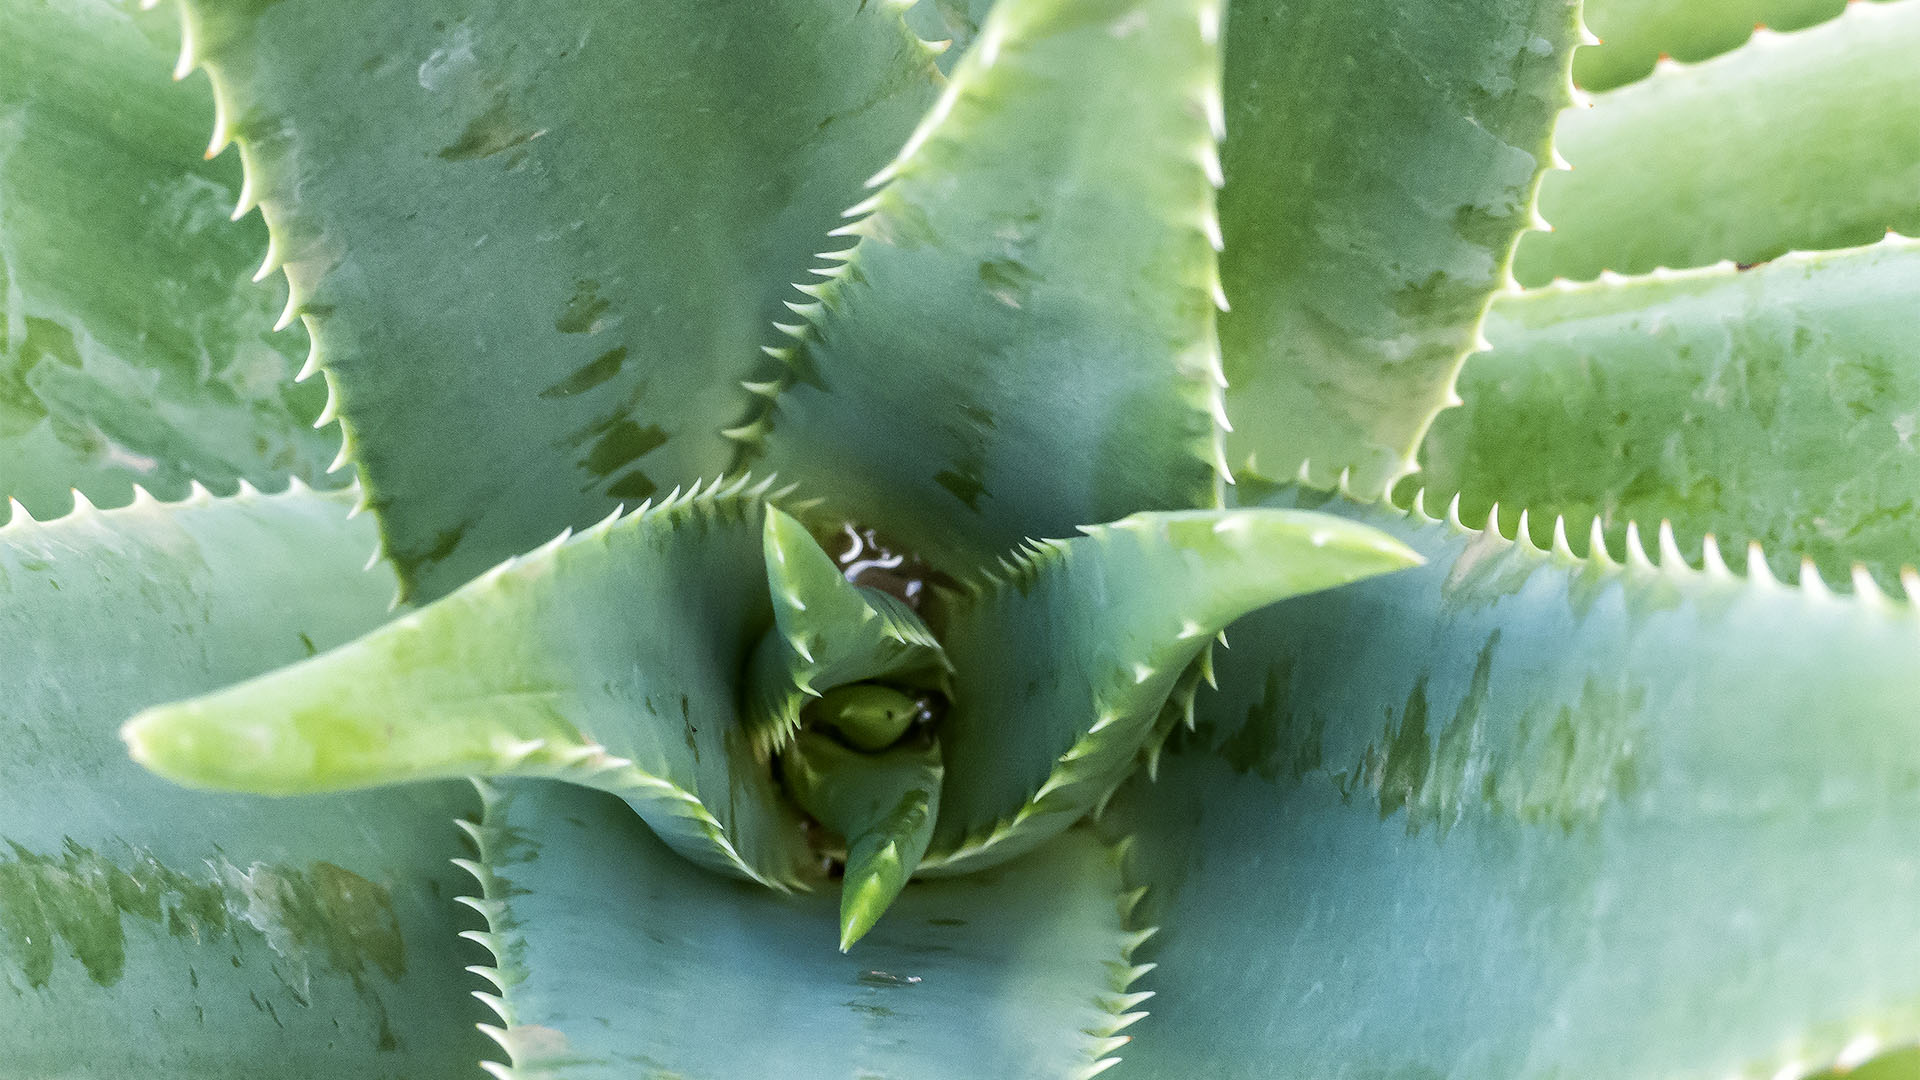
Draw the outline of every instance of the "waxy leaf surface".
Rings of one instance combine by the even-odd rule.
[[[1314,513],[1188,511],[1138,514],[1070,540],[1038,543],[994,573],[939,595],[928,613],[954,667],[952,703],[939,729],[947,770],[932,852],[924,866],[947,872],[978,869],[1030,850],[1079,819],[1122,780],[1155,733],[1166,733],[1158,719],[1192,664],[1221,629],[1248,611],[1299,594],[1337,586],[1411,565],[1418,557],[1378,532]]]
[[[1146,916],[1165,927],[1150,953],[1155,1006],[1116,1076],[1266,1078],[1277,1060],[1306,1075],[1636,1079],[1797,1076],[1920,1036],[1920,872],[1911,837],[1920,820],[1920,724],[1913,711],[1920,618],[1910,603],[1830,594],[1668,560],[1591,563],[1398,511],[1335,500],[1325,505],[1396,533],[1430,560],[1424,567],[1276,606],[1236,623],[1218,662],[1220,692],[1201,695],[1199,737],[1117,798],[1110,826],[1137,834],[1131,882],[1149,886]]]
[[[340,446],[337,432],[310,429],[325,399],[321,388],[292,385],[303,341],[298,332],[271,334],[278,302],[271,290],[250,284],[266,238],[257,220],[237,226],[228,220],[239,190],[238,162],[202,160],[211,101],[204,79],[170,83],[179,30],[164,13],[134,14],[132,0],[55,0],[0,5],[0,364],[0,521],[10,496],[42,519],[66,513],[76,486],[102,507],[127,504],[137,483],[163,498],[185,497],[190,479],[229,489],[240,479],[278,488],[289,474],[317,483]]]
[[[1057,535],[1133,512],[1211,504],[1218,460],[1219,358],[1214,338],[1213,131],[1206,120],[1218,79],[1219,0],[1034,0],[995,7],[943,96],[843,231],[858,244],[824,275],[779,351],[788,368],[765,414],[737,434],[765,451],[770,469],[951,573],[997,556],[1029,537]]]
[[[1529,287],[1556,277],[1587,281],[1608,270],[1623,274],[1709,265],[1724,259],[1752,265],[1790,251],[1871,244],[1891,229],[1920,233],[1920,64],[1920,5],[1859,2],[1825,24],[1790,34],[1758,34],[1744,47],[1696,66],[1666,67],[1645,80],[1595,97],[1591,108],[1571,110],[1560,122],[1556,143],[1573,170],[1548,176],[1540,193],[1540,211],[1554,231],[1527,237],[1520,247],[1514,273]]]
[[[749,489],[743,480],[723,490],[696,491],[565,537],[499,567],[440,601],[322,656],[204,697],[151,710],[128,724],[135,759],[185,784],[270,793],[319,792],[463,775],[556,777],[618,793],[678,850],[710,867],[780,885],[796,879],[810,861],[796,816],[774,787],[768,764],[754,753],[738,713],[743,671],[753,646],[773,623],[762,566],[763,485]]]
[[[1329,482],[1346,469],[1356,490],[1378,491],[1410,469],[1415,446],[1435,413],[1450,401],[1453,376],[1474,343],[1489,298],[1505,284],[1514,243],[1533,222],[1533,193],[1549,161],[1554,119],[1571,98],[1566,72],[1578,29],[1577,4],[1566,0],[1472,0],[1438,3],[1235,0],[1228,15],[1221,274],[1231,309],[1220,321],[1233,432],[1227,447],[1236,468],[1251,459],[1269,475],[1293,475],[1303,461]]]
[[[1126,986],[1139,973],[1127,959],[1140,937],[1127,931],[1114,852],[1083,829],[1062,837],[1040,857],[981,875],[909,886],[893,910],[848,956],[832,948],[838,916],[832,895],[784,896],[704,872],[667,851],[620,803],[600,793],[558,785],[516,782],[493,793],[478,841],[479,907],[490,914],[502,1042],[511,1059],[507,1080],[627,1080],[637,1075],[702,1080],[863,1080],[873,1076],[925,1080],[1082,1080],[1124,1039],[1113,1034],[1138,1018]]]
[[[1920,455],[1913,444],[1920,397],[1920,242],[1893,238],[1872,247],[1788,257],[1744,272],[1728,265],[1678,274],[1546,288],[1500,301],[1487,324],[1493,351],[1472,358],[1461,380],[1465,406],[1442,414],[1421,454],[1430,505],[1460,491],[1463,518],[1478,522],[1497,499],[1509,530],[1520,507],[1529,509],[1535,542],[1547,543],[1557,514],[1582,541],[1596,516],[1616,547],[1630,520],[1649,530],[1669,518],[1690,557],[1709,531],[1730,551],[1759,540],[1779,574],[1793,574],[1801,558],[1811,558],[1831,582],[1844,582],[1857,562],[1891,587],[1902,567],[1920,562]]]
[[[454,817],[479,810],[470,790],[458,783],[352,796],[276,800],[185,792],[130,762],[115,732],[127,715],[156,699],[205,691],[347,640],[387,619],[393,575],[360,569],[377,540],[369,520],[346,520],[352,495],[283,494],[82,512],[45,525],[18,519],[0,530],[0,812],[0,1070],[11,1080],[123,1077],[187,1080],[470,1078],[484,1049],[462,967],[478,955],[456,937],[464,922],[450,902],[463,881],[448,860],[462,851]]]
[[[933,98],[938,74],[891,4],[645,2],[562,6],[531,0],[280,0],[187,0],[194,57],[212,73],[224,107],[216,140],[236,139],[302,315],[395,562],[408,589],[430,598],[567,527],[584,527],[614,508],[728,469],[735,449],[720,433],[741,419],[751,398],[738,384],[753,372],[788,283],[799,278],[863,178],[884,164]]]

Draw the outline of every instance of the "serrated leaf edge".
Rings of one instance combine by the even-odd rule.
[[[817,254],[826,264],[809,271],[822,280],[791,285],[806,300],[785,302],[800,321],[773,324],[780,337],[761,350],[778,364],[771,376],[759,376],[741,385],[759,400],[743,423],[722,433],[741,446],[734,466],[737,470],[757,459],[777,419],[779,398],[801,378],[800,351],[821,338],[825,314],[836,307],[844,281],[856,272],[862,247],[872,235],[871,222],[887,205],[889,186],[914,168],[919,154],[963,96],[977,92],[969,76],[982,79],[990,70],[1007,34],[1005,20],[990,15],[968,51],[981,57],[972,69],[959,68],[893,160],[866,182],[871,194],[842,212],[848,222],[827,234],[832,238],[853,237],[850,246]],[[1220,38],[1226,0],[1194,0],[1196,27],[1213,56],[1210,74],[1191,94],[1191,106],[1206,118],[1210,138],[1195,150],[1195,161],[1209,183],[1209,195],[1193,219],[1193,227],[1205,236],[1214,253],[1224,247],[1215,194],[1225,184],[1218,147],[1225,134]],[[1175,358],[1178,372],[1189,381],[1188,404],[1210,416],[1210,436],[1192,450],[1215,474],[1214,506],[1220,505],[1222,488],[1232,483],[1233,472],[1227,460],[1225,438],[1232,429],[1224,398],[1227,384],[1215,317],[1208,317],[1199,346]],[[1217,258],[1209,260],[1203,284],[1216,312],[1228,310]]]

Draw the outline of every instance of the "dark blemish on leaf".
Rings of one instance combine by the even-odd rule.
[[[575,395],[603,384],[617,375],[621,369],[628,355],[628,350],[624,345],[605,352],[564,379],[541,391],[538,396],[544,399],[560,398]]]
[[[596,327],[596,320],[610,308],[612,302],[598,295],[598,282],[591,279],[582,279],[576,282],[574,295],[570,297],[555,323],[556,329],[563,333],[574,334],[592,332]]]
[[[458,546],[471,522],[462,522],[435,535],[430,546],[423,551],[418,558],[411,561],[422,567],[445,560],[453,553]]]
[[[881,1005],[856,1001],[849,1001],[844,1003],[844,1008],[876,1018],[888,1018],[895,1015],[893,1010]]]
[[[658,491],[658,485],[641,470],[634,470],[615,482],[606,489],[606,494],[613,498],[625,501],[634,501],[646,499]]]
[[[72,955],[96,985],[113,986],[126,974],[128,919],[198,948],[229,946],[244,937],[264,944],[279,958],[269,965],[298,1003],[307,1003],[309,972],[317,967],[345,976],[359,992],[367,989],[362,976],[372,967],[395,981],[405,972],[404,947],[388,890],[338,866],[317,862],[304,870],[255,864],[246,869],[223,863],[191,874],[168,868],[144,850],[131,849],[115,860],[70,841],[59,855],[37,854],[15,844],[0,864],[0,970],[16,969],[30,988],[46,987],[56,976],[56,959]],[[254,994],[253,999],[262,1012],[279,1022],[272,1006]],[[198,966],[189,965],[190,987],[199,989]],[[229,961],[236,970],[244,965],[236,952]]]
[[[1009,308],[1019,309],[1024,306],[1028,291],[1035,279],[1033,272],[1025,265],[1015,259],[997,259],[979,263],[978,276],[990,296]]]
[[[644,455],[665,444],[669,439],[668,434],[656,424],[643,427],[631,420],[622,420],[606,430],[581,462],[582,466],[595,475],[603,477],[618,471]]]
[[[511,106],[507,93],[497,93],[488,109],[469,123],[456,141],[440,150],[438,156],[445,160],[458,162],[484,158],[521,145],[545,133],[529,124],[515,119],[511,114]]]
[[[968,925],[966,920],[948,917],[935,917],[927,920],[928,925],[943,927],[960,927]]]
[[[941,472],[935,476],[936,482],[972,511],[977,513],[980,509],[979,502],[985,491],[983,480],[976,474],[949,469]]]
[[[309,635],[304,632],[299,632],[298,636],[308,656],[313,656],[317,654],[317,647]]]

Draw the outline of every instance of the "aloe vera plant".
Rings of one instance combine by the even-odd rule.
[[[1920,0],[1589,0],[1531,0],[764,0],[760,3],[260,0],[0,0],[0,645],[0,1077],[730,1078],[1161,1077],[1894,1077],[1920,1074],[1920,761],[1915,433],[1920,389],[1919,99]]]

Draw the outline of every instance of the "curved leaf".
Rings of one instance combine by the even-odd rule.
[[[1920,723],[1913,712],[1920,617],[1911,603],[1778,585],[1766,576],[1692,571],[1669,553],[1656,569],[1635,544],[1626,565],[1592,562],[1378,506],[1325,504],[1397,534],[1430,559],[1426,567],[1273,607],[1237,623],[1219,663],[1220,692],[1200,700],[1203,746],[1165,762],[1159,783],[1127,789],[1112,825],[1138,833],[1136,872],[1163,933],[1153,954],[1156,1013],[1115,1075],[1265,1078],[1276,1059],[1304,1075],[1647,1078],[1795,1077],[1920,1036],[1920,867],[1910,840],[1920,820]]]
[[[1887,584],[1920,558],[1920,453],[1912,443],[1920,397],[1920,242],[1893,238],[1873,247],[1791,257],[1743,272],[1733,266],[1540,290],[1501,301],[1487,324],[1494,349],[1471,360],[1461,383],[1466,404],[1441,416],[1421,453],[1428,494],[1460,492],[1467,520],[1482,520],[1494,500],[1533,511],[1535,542],[1547,541],[1554,515],[1564,515],[1582,536],[1596,517],[1616,543],[1627,522],[1672,520],[1684,551],[1697,552],[1704,532],[1737,546],[1759,540],[1784,574],[1808,556],[1832,581],[1845,581],[1856,562],[1868,566]]]
[[[1566,71],[1579,28],[1577,0],[1456,0],[1446,3],[1235,0],[1228,23],[1222,277],[1232,310],[1221,318],[1234,462],[1253,460],[1268,474],[1292,475],[1304,461],[1329,482],[1346,469],[1356,490],[1379,491],[1412,467],[1413,450],[1436,412],[1451,400],[1452,379],[1472,347],[1489,298],[1505,284],[1515,241],[1533,222],[1533,194],[1550,159],[1554,119],[1571,98]]]
[[[940,565],[964,567],[996,557],[1029,536],[1055,535],[1142,509],[1212,504],[1219,407],[1213,301],[1212,111],[1218,70],[1218,0],[1005,0],[996,6],[940,101],[877,182],[885,186],[849,213],[866,216],[840,231],[859,238],[803,307],[767,414],[737,434],[763,443],[772,468],[828,499],[835,510]]]
[[[949,873],[989,866],[1030,850],[1078,820],[1131,770],[1186,671],[1226,623],[1268,603],[1412,565],[1412,552],[1372,530],[1312,512],[1190,512],[1138,514],[1071,540],[1036,543],[996,576],[984,576],[957,592],[939,592],[930,617],[955,669],[952,702],[939,730],[947,771],[931,854],[922,869]]]
[[[318,387],[292,388],[299,336],[273,334],[274,299],[246,282],[259,259],[263,230],[227,222],[238,186],[235,163],[201,160],[209,96],[201,80],[174,88],[167,80],[177,33],[161,16],[132,14],[130,0],[54,0],[0,5],[0,297],[0,521],[10,496],[41,518],[64,514],[77,487],[99,505],[125,505],[137,483],[167,498],[185,497],[191,479],[229,488],[240,479],[277,486],[289,475],[319,481],[338,447],[338,434],[309,430],[324,401]]]
[[[861,179],[883,164],[933,98],[937,77],[925,46],[905,31],[894,4],[690,4],[680,0],[562,6],[528,0],[475,5],[457,0],[186,0],[194,58],[212,74],[222,105],[214,145],[236,138],[293,293],[289,309],[307,321],[347,437],[405,585],[430,598],[567,527],[584,527],[615,507],[729,468],[734,449],[719,433],[742,418],[751,396],[740,390],[788,283],[797,278]]]
[[[844,838],[847,846],[840,913],[840,950],[844,953],[873,927],[911,878],[930,843],[944,772],[938,745],[929,739],[922,745],[907,744],[881,753],[861,753],[813,731],[802,733],[781,760],[786,784],[798,803],[826,828]]]
[[[1745,44],[1757,26],[1780,31],[1797,30],[1826,21],[1844,11],[1848,0],[1690,0],[1684,4],[1665,0],[1587,0],[1582,13],[1601,44],[1581,49],[1574,58],[1574,78],[1583,89],[1605,90],[1646,77],[1662,55],[1686,62],[1700,62]]]
[[[552,784],[522,783],[491,794],[475,867],[484,894],[474,904],[489,914],[503,1027],[497,1034],[513,1062],[495,1073],[507,1080],[586,1080],[656,1076],[693,1080],[862,1080],[872,1076],[924,1080],[1081,1080],[1123,1039],[1114,1033],[1140,1017],[1125,986],[1140,972],[1127,959],[1140,937],[1125,930],[1114,853],[1082,829],[1060,839],[1042,859],[950,882],[915,883],[851,958],[824,947],[837,921],[831,898],[781,896],[704,873],[667,853],[620,804],[598,793]]]
[[[460,878],[447,859],[460,850],[452,819],[477,805],[461,784],[366,795],[281,801],[192,794],[145,773],[128,760],[114,732],[127,713],[158,698],[204,691],[350,638],[387,618],[393,575],[360,571],[376,540],[370,521],[345,519],[353,494],[294,493],[135,506],[40,524],[18,518],[0,531],[0,786],[0,1021],[6,1033],[1,1071],[12,1080],[133,1076],[163,1080],[215,1080],[468,1077],[481,1053],[451,898]]]
[[[1545,181],[1539,207],[1554,231],[1528,238],[1519,249],[1514,273],[1529,286],[1557,277],[1588,281],[1606,270],[1635,275],[1661,267],[1699,267],[1724,259],[1751,264],[1794,250],[1854,246],[1879,240],[1888,229],[1920,233],[1920,98],[1920,5],[1852,2],[1841,17],[1793,34],[1756,33],[1747,47],[1695,66],[1666,68],[1644,81],[1598,96],[1590,109],[1572,110],[1561,120],[1556,143],[1574,169]]]
[[[450,596],[332,652],[206,696],[149,710],[128,723],[125,734],[137,761],[188,785],[273,794],[337,791],[417,780],[471,775],[555,777],[617,793],[678,851],[711,867],[779,886],[793,882],[812,861],[795,815],[774,786],[767,762],[755,755],[736,711],[746,657],[773,622],[760,567],[764,484],[749,488],[744,478],[724,489],[697,490],[600,524],[501,565]]]
[[[899,681],[909,686],[942,687],[945,682],[945,660],[940,646],[912,609],[889,594],[853,585],[800,522],[778,509],[767,511],[763,550],[776,625],[754,649],[744,719],[758,748],[765,754],[784,745],[799,728],[801,709],[810,698],[851,682],[870,680]]]

